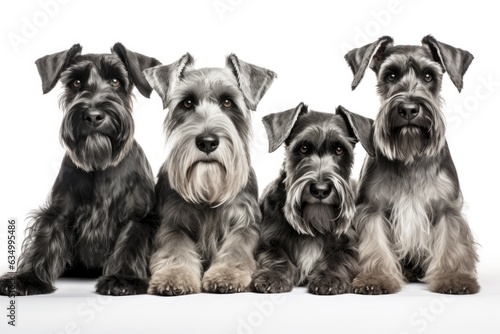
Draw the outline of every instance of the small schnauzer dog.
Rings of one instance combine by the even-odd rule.
[[[251,134],[251,110],[255,110],[258,103],[276,76],[274,72],[242,61],[232,54],[227,57],[225,68],[193,68],[194,61],[190,54],[186,54],[173,64],[151,68],[144,71],[147,80],[163,100],[163,106],[169,110],[165,120],[165,129],[169,154],[159,173],[155,191],[156,195],[157,215],[161,223],[155,239],[155,251],[151,259],[151,277],[148,293],[160,295],[180,295],[201,292],[233,293],[248,290],[256,266],[254,255],[258,240],[258,229],[261,219],[258,203],[257,179],[250,162],[249,146]]]
[[[307,283],[309,292],[322,295],[340,294],[350,292],[351,283],[358,272],[358,258],[352,221],[355,209],[355,197],[350,178],[354,157],[353,147],[360,137],[364,137],[362,144],[369,138],[373,121],[348,111],[339,106],[334,114],[311,111],[302,102],[294,109],[269,115],[263,118],[269,141],[269,153],[274,151],[285,142],[286,156],[279,177],[265,189],[260,205],[262,214],[262,221],[260,241],[257,252],[258,270],[253,278],[253,287],[255,291],[265,293],[275,293],[291,291],[294,286]]]
[[[35,61],[41,78],[44,94],[50,92],[60,79],[65,88],[60,103],[64,110],[60,136],[66,152],[47,205],[34,214],[34,221],[29,229],[30,233],[24,244],[15,281],[15,295],[46,294],[54,291],[54,282],[58,276],[99,277],[95,290],[100,294],[123,295],[146,293],[148,284],[148,262],[155,230],[154,221],[149,214],[154,206],[154,179],[151,168],[142,149],[134,139],[134,124],[132,116],[132,90],[135,84],[141,94],[149,98],[152,89],[141,72],[146,68],[160,64],[156,59],[128,50],[122,44],[116,43],[109,54],[91,54],[81,55],[81,46],[76,44],[68,50],[43,57]],[[0,279],[0,294],[9,294],[9,278],[7,274]]]
[[[477,254],[473,235],[462,213],[463,200],[455,167],[445,137],[445,122],[442,109],[441,85],[444,71],[448,73],[454,85],[461,91],[463,84],[463,76],[474,57],[469,52],[438,41],[432,35],[422,38],[421,46],[407,45],[394,46],[392,38],[385,36],[373,43],[348,52],[345,57],[354,74],[352,89],[356,88],[368,66],[375,72],[378,81],[377,90],[381,100],[381,107],[374,123],[372,141],[367,143],[369,154],[361,171],[356,202],[357,212],[354,224],[360,239],[359,248],[361,271],[353,283],[354,292],[361,294],[378,294],[393,293],[400,290],[405,280],[426,282],[432,292],[455,294],[471,294],[480,291],[476,276]]]

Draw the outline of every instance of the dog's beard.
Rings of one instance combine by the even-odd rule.
[[[216,161],[204,162],[206,161],[200,161],[195,163],[188,169],[186,177],[187,181],[185,192],[186,197],[191,199],[194,203],[217,203],[223,196],[222,192],[226,181],[227,175],[225,167]]]
[[[391,116],[397,118],[401,116],[397,115],[397,106],[400,102],[397,96],[383,102],[381,110],[375,121],[374,128],[374,143],[377,149],[387,158],[392,161],[397,160],[409,164],[422,158],[431,158],[437,155],[441,151],[445,144],[445,124],[442,113],[433,105],[429,102],[424,100],[419,103],[421,107],[421,113],[419,121],[415,123],[402,124],[394,125]]]
[[[325,234],[334,232],[335,226],[335,221],[338,216],[335,209],[334,205],[318,203],[303,203],[302,208],[302,217],[301,215],[303,221],[321,234]]]
[[[391,138],[391,145],[395,146],[394,149],[399,160],[403,160],[411,162],[424,153],[424,151],[428,144],[429,139],[427,130],[419,127],[411,126],[405,126],[405,127],[394,129]]]
[[[330,182],[333,186],[331,200],[324,202],[309,202],[308,198],[309,188],[311,183],[316,182],[316,173],[310,172],[292,182],[288,176],[285,181],[287,192],[287,196],[284,209],[285,216],[289,224],[299,233],[313,236],[317,233],[323,234],[332,233],[340,235],[347,232],[354,215],[355,202],[354,201],[354,195],[349,184],[335,172],[330,172],[322,177],[325,182]]]
[[[60,131],[60,139],[73,163],[78,167],[87,172],[97,171],[116,166],[127,156],[134,143],[134,123],[131,114],[131,110],[115,101],[113,97],[107,97],[106,103],[102,103],[101,109],[106,114],[107,120],[101,126],[96,129],[85,124],[82,120],[82,113],[89,108],[89,103],[85,100],[82,101],[78,99],[73,104],[65,102],[67,109]]]
[[[69,155],[73,162],[79,167],[88,172],[93,171],[106,169],[113,164],[113,146],[109,137],[99,133],[92,133],[83,138],[77,143],[74,149],[69,149]]]
[[[209,155],[198,150],[194,144],[195,140],[185,129],[177,131],[169,137],[168,143],[171,149],[165,165],[169,178],[170,186],[182,196],[186,201],[198,204],[204,203],[216,207],[234,199],[247,183],[250,171],[249,158],[244,146],[238,136],[234,137],[227,135],[220,136],[219,147]]]

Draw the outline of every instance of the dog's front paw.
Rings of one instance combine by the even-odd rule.
[[[474,294],[480,291],[480,287],[476,278],[470,276],[462,275],[447,275],[445,276],[439,277],[431,280],[429,284],[429,289],[434,292],[445,294]]]
[[[55,289],[52,284],[41,281],[33,272],[17,274],[15,273],[10,274],[6,274],[0,277],[0,295],[17,296],[43,294],[53,293]]]
[[[388,294],[399,292],[401,288],[401,284],[398,279],[383,275],[371,274],[359,274],[354,280],[352,284],[352,291],[357,294],[373,295]]]
[[[281,273],[268,270],[263,270],[255,274],[252,283],[254,291],[262,293],[276,293],[289,292],[293,289],[293,285],[290,279],[286,277]]]
[[[209,268],[205,274],[202,281],[202,287],[204,291],[215,293],[231,293],[247,291],[251,281],[251,273],[226,265],[216,265]]]
[[[151,278],[149,283],[148,294],[151,294],[165,296],[177,296],[195,293],[199,293],[201,284],[199,276],[197,274],[182,268],[175,268],[177,269],[172,269],[162,272],[154,273]]]
[[[350,278],[340,277],[334,274],[322,274],[310,280],[308,287],[308,292],[319,295],[333,295],[342,294],[350,292]]]
[[[98,279],[96,286],[96,292],[103,295],[111,295],[115,296],[130,295],[145,294],[148,288],[148,284],[147,280],[135,277],[129,276],[111,275],[103,276]]]

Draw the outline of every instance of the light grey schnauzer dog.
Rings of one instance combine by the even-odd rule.
[[[155,242],[155,251],[150,266],[152,274],[148,293],[162,295],[179,295],[200,292],[202,288],[206,292],[230,293],[244,291],[249,287],[256,266],[254,255],[258,240],[258,227],[261,217],[258,205],[258,195],[257,180],[250,161],[249,146],[251,135],[251,110],[255,110],[258,103],[276,76],[274,72],[239,60],[234,54],[228,55],[225,68],[210,68],[194,69],[192,56],[187,54],[171,65],[153,67],[144,72],[148,81],[162,98],[164,108],[169,108],[165,123],[169,154],[159,173],[156,187],[157,213],[160,219],[160,225]]]
[[[476,264],[478,260],[473,236],[467,222],[462,213],[463,201],[457,174],[445,137],[445,122],[442,107],[441,88],[443,73],[447,72],[459,92],[463,86],[463,76],[474,57],[469,52],[438,41],[431,36],[424,37],[421,46],[406,45],[394,46],[392,38],[385,36],[373,43],[351,51],[345,57],[354,74],[352,89],[356,88],[368,66],[375,72],[378,81],[377,90],[381,100],[381,106],[374,124],[372,146],[361,173],[356,203],[357,213],[354,223],[360,238],[359,248],[361,272],[353,282],[355,293],[366,294],[393,293],[399,291],[405,280],[426,282],[432,292],[456,294],[467,294],[479,292],[479,287],[476,277]]]
[[[285,159],[279,177],[267,187],[261,201],[262,221],[261,236],[257,254],[259,269],[254,276],[253,285],[255,292],[272,293],[290,291],[295,285],[308,283],[309,292],[316,294],[338,294],[350,292],[351,283],[359,271],[354,231],[351,225],[355,209],[355,198],[350,179],[354,158],[354,146],[359,137],[365,137],[364,142],[368,142],[373,121],[348,111],[339,106],[334,114],[311,111],[302,103],[293,109],[263,117],[269,140],[269,151],[272,152],[285,142]]]

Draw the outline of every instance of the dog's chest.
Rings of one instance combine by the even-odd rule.
[[[454,184],[446,172],[438,168],[422,168],[406,173],[389,173],[383,174],[383,182],[380,182],[375,196],[381,203],[386,213],[386,218],[389,219],[395,242],[396,251],[401,259],[407,256],[413,257],[428,253],[430,244],[430,237],[433,225],[440,214],[439,210],[442,206],[443,201],[449,201],[454,191]]]
[[[75,218],[74,227],[76,246],[76,254],[79,254],[80,259],[90,266],[102,266],[105,258],[113,251],[114,245],[114,241],[118,236],[118,232],[126,222],[123,215],[127,211],[125,198],[121,195],[122,191],[114,179],[106,181],[98,180],[88,185],[90,186],[85,193],[80,193],[83,197],[75,203]]]

